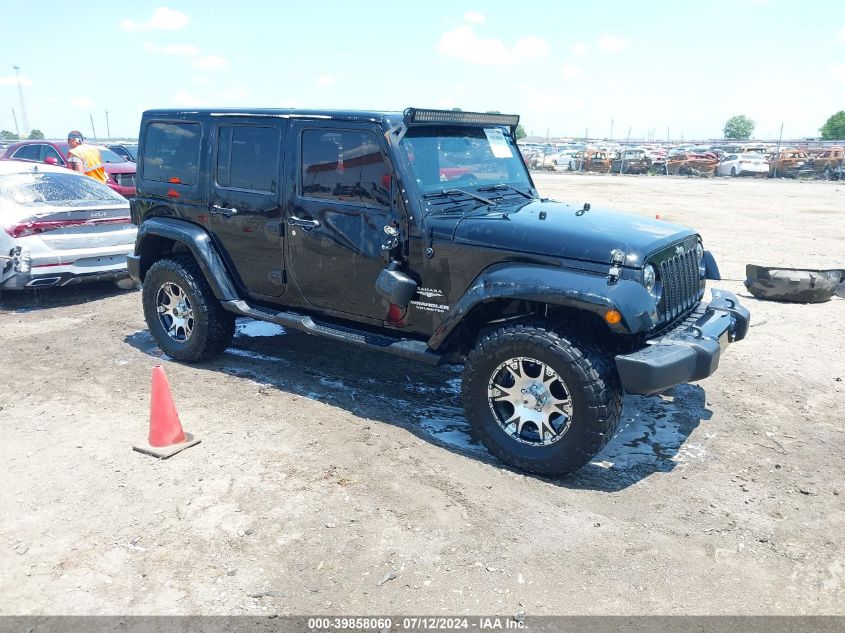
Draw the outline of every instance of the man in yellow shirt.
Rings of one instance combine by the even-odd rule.
[[[107,177],[100,152],[97,148],[84,143],[84,139],[82,135],[79,131],[73,130],[68,135],[68,142],[69,150],[68,162],[72,170],[80,172],[104,184],[107,184]]]

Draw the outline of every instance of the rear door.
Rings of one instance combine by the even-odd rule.
[[[212,138],[212,176],[209,180],[208,211],[209,227],[216,241],[238,275],[243,286],[247,291],[258,295],[274,297],[284,294],[286,278],[283,253],[284,229],[281,204],[282,142],[286,135],[287,119],[257,119],[245,117],[223,117],[215,120]]]

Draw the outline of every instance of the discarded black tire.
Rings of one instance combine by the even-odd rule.
[[[845,295],[845,269],[832,269],[826,270],[767,267],[748,264],[746,268],[746,276],[745,285],[752,295],[760,299],[800,303],[818,303],[828,301],[836,294],[840,296]]]

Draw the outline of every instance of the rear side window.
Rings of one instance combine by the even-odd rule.
[[[194,123],[173,123],[158,122],[147,125],[145,148],[143,160],[143,178],[147,180],[175,184],[192,185],[197,183],[198,178],[200,147],[201,125]]]
[[[305,130],[302,135],[301,191],[303,196],[384,207],[389,207],[390,177],[376,138],[373,134],[364,131],[316,130]]]
[[[41,144],[34,144],[32,145],[27,145],[20,148],[14,153],[13,158],[16,159],[23,160],[40,161]]]
[[[276,193],[278,188],[278,175],[280,143],[280,130],[272,127],[242,126],[224,126],[219,129],[216,174],[216,183],[222,187]]]

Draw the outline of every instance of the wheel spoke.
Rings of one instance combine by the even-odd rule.
[[[572,418],[572,404],[570,392],[560,375],[545,362],[526,357],[514,357],[502,363],[496,368],[488,385],[488,403],[495,420],[504,431],[516,441],[533,446],[546,446],[556,441],[566,433],[570,426]]]

